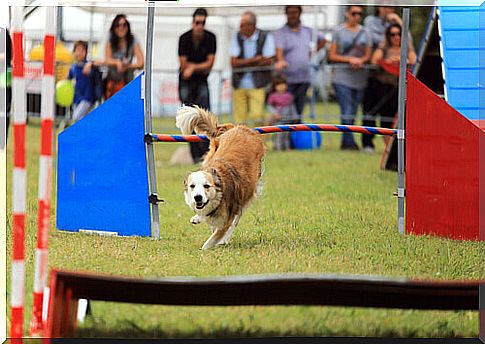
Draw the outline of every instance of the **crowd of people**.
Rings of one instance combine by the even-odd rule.
[[[376,127],[376,116],[380,115],[380,127],[392,127],[397,107],[397,76],[375,67],[380,62],[399,64],[402,22],[393,7],[377,6],[374,14],[364,18],[364,7],[357,5],[346,6],[345,21],[334,29],[331,44],[321,34],[301,23],[302,7],[297,5],[285,5],[286,25],[273,32],[262,30],[257,25],[257,17],[253,11],[245,11],[241,17],[239,30],[233,34],[230,50],[232,73],[232,87],[233,117],[235,122],[254,126],[268,124],[294,124],[302,122],[302,116],[311,80],[311,60],[312,54],[328,45],[328,61],[333,64],[332,85],[340,108],[342,124],[353,125],[359,106],[363,108],[363,125]],[[192,29],[181,36],[179,43],[180,73],[180,85],[184,83],[187,61],[199,64],[196,74],[203,78],[203,88],[198,88],[199,81],[191,81],[193,91],[204,96],[208,96],[207,77],[214,62],[216,39],[213,33],[203,29],[208,13],[203,9],[197,9],[193,16]],[[341,150],[360,150],[352,133],[342,133]],[[279,134],[274,140],[273,149],[284,150],[293,148],[289,135]],[[181,90],[179,99],[185,104],[194,104],[209,108],[208,100],[197,99],[196,95],[187,98]],[[362,148],[369,153],[374,152],[373,135],[362,135]],[[408,64],[412,65],[417,61],[411,38],[409,44]],[[185,49],[189,36],[192,40],[192,48],[200,52],[199,61],[194,58],[194,51]],[[193,160],[198,162],[205,151],[202,146],[198,151],[191,150]]]
[[[376,116],[380,117],[380,127],[392,127],[397,107],[397,77],[376,66],[380,63],[399,64],[402,22],[392,6],[376,6],[374,14],[364,17],[364,7],[359,5],[346,6],[345,21],[334,29],[331,42],[327,42],[323,35],[301,22],[302,6],[289,5],[285,7],[286,22],[284,26],[273,32],[260,29],[257,25],[257,16],[250,10],[242,13],[239,30],[233,34],[230,46],[230,61],[232,69],[232,87],[233,117],[235,122],[254,126],[270,124],[291,124],[302,123],[302,116],[311,80],[311,56],[321,49],[328,48],[327,59],[333,66],[332,85],[340,110],[342,124],[353,125],[360,105],[363,111],[363,126],[376,126]],[[74,62],[69,71],[68,78],[75,80],[72,120],[77,121],[87,114],[98,100],[108,99],[134,78],[134,71],[144,68],[144,56],[139,42],[132,32],[130,24],[125,15],[119,14],[112,21],[103,59],[97,61],[87,60],[88,44],[83,41],[75,41],[73,49]],[[179,99],[182,104],[200,106],[210,110],[209,89],[207,79],[214,64],[217,45],[216,35],[205,29],[208,13],[205,8],[197,8],[192,16],[192,28],[179,37],[178,51],[179,63]],[[208,143],[190,143],[190,151],[193,162],[198,163],[208,149]],[[360,150],[352,133],[342,133],[341,150]],[[280,134],[274,141],[274,150],[284,150],[293,148],[289,136]],[[373,135],[362,134],[361,148],[370,153],[374,151]],[[411,37],[409,37],[408,65],[413,65],[417,59]],[[100,70],[101,65],[107,69],[106,77],[102,80]]]

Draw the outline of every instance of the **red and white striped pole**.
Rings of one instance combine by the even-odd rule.
[[[42,336],[43,327],[42,310],[43,306],[44,290],[46,282],[48,267],[48,242],[50,223],[50,208],[52,176],[53,125],[55,108],[54,104],[55,90],[55,54],[56,10],[56,6],[46,7],[46,18],[44,42],[44,63],[41,99],[41,152],[39,160],[38,212],[37,246],[35,252],[34,288],[33,289],[33,312],[29,330],[29,336]]]
[[[12,210],[13,250],[11,278],[11,298],[10,302],[11,310],[11,323],[10,334],[11,338],[23,338],[23,318],[25,271],[24,266],[25,242],[26,204],[26,157],[25,150],[26,128],[26,101],[24,75],[24,61],[23,38],[22,25],[23,27],[23,6],[14,6],[12,9],[12,83],[12,96],[13,104],[12,108],[13,136],[14,141],[13,152],[12,197]]]

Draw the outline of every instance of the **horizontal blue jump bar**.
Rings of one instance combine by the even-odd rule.
[[[262,134],[282,132],[305,131],[322,131],[345,132],[354,132],[358,133],[391,136],[398,134],[396,129],[370,127],[364,126],[343,125],[323,124],[295,124],[293,125],[285,125],[269,126],[253,128],[257,132]],[[150,134],[152,142],[195,142],[208,141],[209,139],[204,135],[180,135],[158,134]]]

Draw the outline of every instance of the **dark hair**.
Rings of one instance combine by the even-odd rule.
[[[197,16],[202,16],[207,17],[208,15],[208,13],[206,9],[204,8],[197,8],[194,12],[192,16],[194,19]]]
[[[88,47],[88,43],[85,41],[79,40],[74,42],[73,51],[79,46],[82,46],[86,51],[87,53]]]
[[[127,47],[125,56],[128,57],[129,51],[129,49],[133,43],[134,39],[134,37],[131,31],[131,27],[129,22],[126,18],[126,15],[122,14],[117,14],[119,15],[116,15],[111,24],[109,32],[110,32],[109,42],[111,47],[113,51],[118,51],[119,47],[120,41],[119,37],[117,36],[115,32],[116,26],[121,19],[125,20],[127,24],[126,47]]]
[[[379,8],[395,8],[392,6],[375,6],[374,9],[374,16],[379,16]]]
[[[391,30],[394,28],[400,29],[399,30],[402,35],[402,28],[399,24],[395,23],[394,23],[387,27],[387,28],[385,32],[386,45],[391,46]]]
[[[283,75],[279,74],[276,74],[272,79],[272,83],[271,92],[275,92],[276,90],[276,86],[280,84],[287,84],[287,80],[286,79]]]
[[[285,13],[287,13],[288,9],[291,8],[296,8],[298,9],[300,14],[302,13],[302,6],[298,5],[289,5],[285,6]]]
[[[347,5],[345,11],[348,12],[349,12],[352,7],[361,7],[359,8],[364,9],[364,6],[362,5]]]

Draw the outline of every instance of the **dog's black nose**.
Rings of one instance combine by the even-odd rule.
[[[198,195],[194,196],[195,203],[196,202],[202,202],[202,197],[201,195]]]

